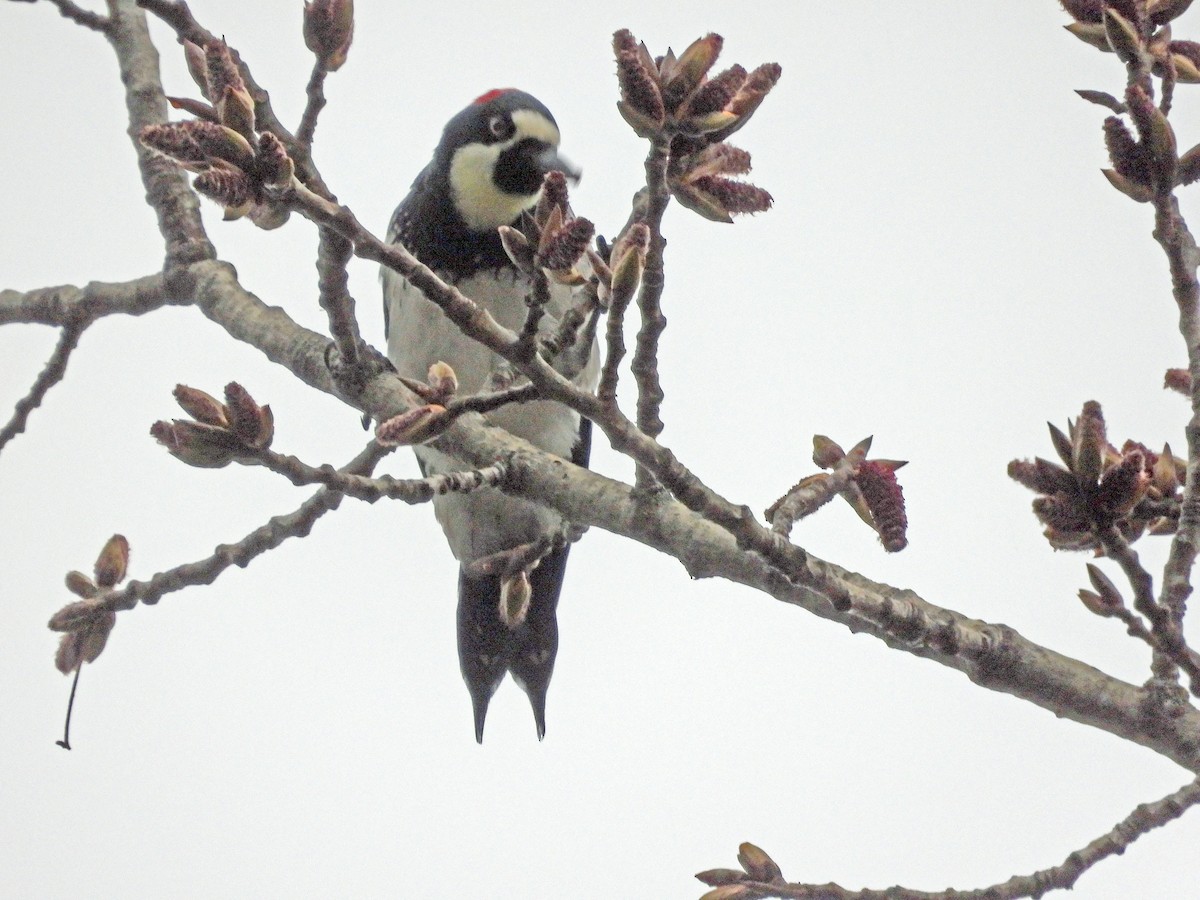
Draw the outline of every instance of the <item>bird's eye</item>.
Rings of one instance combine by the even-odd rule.
[[[511,135],[512,131],[512,127],[510,122],[505,116],[497,115],[490,118],[488,122],[488,127],[491,134],[497,138],[505,138]]]

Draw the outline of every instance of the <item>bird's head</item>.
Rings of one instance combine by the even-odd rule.
[[[579,172],[557,153],[560,137],[555,119],[546,107],[530,94],[514,89],[496,89],[483,94],[450,120],[445,128],[436,154],[448,178],[450,192],[457,212],[470,231],[491,232],[500,226],[510,224],[537,202],[544,176],[551,171],[560,171],[574,182],[579,180]]]

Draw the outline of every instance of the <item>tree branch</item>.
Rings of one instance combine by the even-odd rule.
[[[9,289],[0,291],[0,325],[18,323],[84,328],[92,322],[104,316],[118,314],[138,316],[171,304],[185,305],[190,302],[186,295],[169,294],[162,274],[154,274],[127,282],[118,283],[90,282],[83,288],[67,285],[42,288],[24,292]]]
[[[130,581],[122,588],[104,592],[91,599],[77,602],[55,615],[56,630],[72,630],[81,621],[104,613],[132,609],[139,603],[154,605],[165,595],[192,586],[212,584],[229,566],[246,567],[253,559],[280,545],[289,538],[306,536],[318,518],[339,507],[344,495],[339,491],[323,487],[293,512],[274,517],[233,544],[218,545],[212,555],[196,562],[184,564],[156,574],[147,581]],[[368,474],[389,451],[373,441],[338,472],[361,475]]]
[[[323,92],[323,87],[328,71],[322,58],[316,58],[306,89],[307,102],[295,136],[296,141],[310,150],[314,138],[318,117],[327,102]]]
[[[1187,707],[1171,718],[1145,704],[1146,692],[1031,642],[1004,626],[987,624],[932,605],[912,593],[876,583],[807,554],[759,526],[748,509],[733,505],[699,482],[671,453],[593,397],[579,391],[537,356],[522,371],[546,398],[569,403],[599,424],[615,447],[651,469],[679,500],[663,497],[652,503],[632,503],[632,487],[579,468],[465,415],[435,442],[439,448],[474,467],[486,467],[512,453],[505,491],[554,508],[569,521],[600,527],[656,548],[679,559],[695,578],[720,575],[877,637],[888,645],[962,671],[981,686],[1018,696],[1063,716],[1147,746],[1188,768],[1200,769],[1200,712]],[[189,266],[171,285],[235,338],[254,346],[314,387],[334,394],[334,383],[324,363],[325,338],[298,326],[281,310],[270,308],[241,287],[228,264],[207,259]],[[510,348],[517,338],[400,248],[384,244],[364,230],[349,211],[302,189],[295,206],[319,224],[330,226],[352,241],[357,255],[391,266],[438,304],[464,331],[498,352]],[[368,379],[352,404],[381,421],[410,407],[414,398],[394,373],[381,372]],[[117,29],[130,40],[115,42],[119,53],[141,54],[137,43],[149,41],[143,29]],[[149,7],[179,7],[156,0],[141,0]],[[174,174],[171,181],[191,197],[181,176]],[[113,0],[118,10],[128,12],[131,0]],[[132,116],[141,108],[131,103]]]
[[[141,144],[140,135],[144,127],[167,122],[167,105],[160,78],[158,53],[150,39],[145,17],[132,0],[110,0],[110,28],[105,32],[117,56],[125,95],[129,124],[128,133],[136,153],[141,177],[147,192],[147,200],[157,214],[159,229],[166,241],[166,270],[215,256],[215,249],[208,240],[199,211],[198,199],[189,186],[183,172],[172,162]]]
[[[1191,393],[1192,415],[1185,429],[1188,448],[1188,464],[1179,521],[1164,571],[1161,599],[1162,605],[1169,611],[1177,630],[1181,630],[1188,597],[1192,591],[1190,580],[1200,542],[1200,286],[1196,274],[1200,251],[1179,211],[1177,199],[1171,194],[1155,200],[1155,238],[1167,256],[1174,297],[1179,310],[1179,328],[1187,349],[1192,386]]]
[[[312,161],[310,146],[293,135],[275,115],[268,92],[255,80],[249,68],[236,52],[231,48],[244,81],[255,103],[256,128],[274,133],[283,143],[296,166],[297,175],[311,190],[328,197],[332,196]],[[202,47],[217,38],[194,18],[186,3],[173,0],[136,0],[136,5],[151,12],[174,30],[180,40],[187,40]],[[114,0],[125,6],[131,5],[134,0]]]
[[[1002,883],[975,890],[950,889],[932,892],[893,886],[883,890],[848,890],[834,883],[818,884],[780,883],[781,876],[772,881],[758,881],[735,870],[715,870],[696,876],[708,883],[719,881],[731,887],[723,896],[733,900],[766,900],[771,897],[786,900],[1016,900],[1029,897],[1040,897],[1052,890],[1071,889],[1080,876],[1101,861],[1113,855],[1121,855],[1133,843],[1148,832],[1177,818],[1200,801],[1200,778],[1158,801],[1140,805],[1108,832],[1081,849],[1070,853],[1061,864],[1026,875],[1015,876]],[[778,876],[778,868],[771,860],[770,867]],[[738,885],[742,890],[734,893],[731,885]],[[715,891],[704,896],[718,896]]]
[[[483,468],[470,471],[446,473],[415,479],[400,479],[389,476],[367,477],[324,465],[316,467],[306,464],[295,456],[280,454],[265,448],[255,451],[253,456],[239,457],[238,462],[259,464],[284,477],[297,486],[319,484],[348,496],[370,503],[383,499],[397,499],[412,505],[426,503],[436,496],[452,493],[467,493],[486,486],[494,487],[503,484],[509,468],[503,460]]]
[[[50,358],[36,379],[28,394],[16,403],[14,413],[9,422],[0,429],[0,452],[13,437],[23,432],[30,413],[40,405],[47,392],[64,377],[69,356],[76,346],[83,329],[75,324],[62,327],[59,340]]]
[[[352,255],[352,244],[345,238],[328,228],[320,228],[317,259],[319,302],[328,317],[330,331],[342,360],[348,364],[357,364],[359,357],[359,346],[362,340],[358,323],[355,314],[355,302],[348,290],[347,264]]]
[[[83,9],[78,6],[70,0],[50,0],[62,16],[92,30],[106,33],[110,25],[110,19]]]
[[[637,300],[641,312],[642,326],[638,333],[631,368],[638,386],[637,421],[639,429],[651,438],[657,438],[664,426],[660,416],[661,404],[664,397],[658,372],[658,341],[668,322],[661,309],[661,298],[665,283],[663,251],[666,243],[661,230],[662,219],[671,197],[665,180],[669,155],[669,145],[664,137],[652,140],[645,164],[647,194],[639,220],[648,226],[650,233],[650,243]]]

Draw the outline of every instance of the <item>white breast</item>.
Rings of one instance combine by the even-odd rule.
[[[458,376],[460,395],[484,390],[492,374],[504,361],[465,335],[431,302],[397,274],[385,269],[383,280],[389,319],[388,354],[402,376],[424,381],[430,365],[440,360],[451,365]],[[456,557],[464,562],[534,540],[559,526],[559,516],[544,508],[488,489],[465,495],[449,494],[435,499],[435,511]],[[541,402],[509,405],[486,416],[488,423],[505,429],[550,452],[568,459],[578,436],[579,415],[559,403]],[[524,299],[529,289],[528,280],[511,269],[496,273],[491,270],[462,280],[456,285],[465,295],[486,308],[501,325],[519,332],[527,312]],[[551,299],[541,325],[542,332],[552,332],[572,300],[570,288],[552,284]],[[428,472],[461,470],[464,465],[429,447],[418,447],[417,454]],[[598,375],[598,350],[594,345],[589,362],[575,382],[588,389],[594,388]]]

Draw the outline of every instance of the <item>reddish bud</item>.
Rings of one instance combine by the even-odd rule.
[[[746,881],[748,877],[744,871],[725,868],[716,868],[697,873],[694,877],[709,886],[720,886],[740,883]]]
[[[700,86],[701,82],[717,59],[723,46],[723,39],[719,34],[711,33],[704,37],[696,40],[678,57],[669,78],[664,85],[661,94],[663,104],[667,110],[675,111],[687,97]]]
[[[718,176],[701,176],[690,180],[691,187],[713,198],[719,206],[730,214],[752,214],[769,210],[773,202],[772,196],[766,191],[753,185]]]
[[[216,104],[217,116],[221,124],[230,128],[247,138],[253,139],[255,132],[255,105],[251,96],[245,89],[239,90],[227,85]]]
[[[102,588],[108,588],[112,587],[125,578],[129,557],[129,545],[127,540],[123,535],[114,534],[105,544],[94,565],[95,583]]]
[[[702,895],[700,900],[748,900],[761,895],[742,884],[729,884],[716,887]]]
[[[441,404],[427,404],[407,411],[391,418],[380,424],[376,429],[376,441],[385,446],[400,446],[420,444],[435,438],[448,427],[452,420],[447,414],[446,409]]]
[[[752,879],[759,882],[772,883],[783,880],[781,869],[765,851],[750,842],[743,842],[739,847],[737,858],[739,863]]]
[[[1037,493],[1050,495],[1061,492],[1074,493],[1078,487],[1071,473],[1061,466],[1040,458],[1036,458],[1032,462],[1025,460],[1014,460],[1009,463],[1007,473],[1014,480]]]
[[[813,435],[813,462],[818,466],[825,469],[832,469],[846,456],[845,452],[836,442],[824,435]]]
[[[1101,477],[1095,499],[1097,507],[1101,514],[1114,520],[1122,517],[1129,513],[1146,494],[1152,479],[1145,467],[1145,458],[1140,451],[1133,451],[1125,456],[1119,464],[1111,467]]]
[[[1112,186],[1136,202],[1145,203],[1153,199],[1154,194],[1150,187],[1127,178],[1112,169],[1101,169],[1102,173]]]
[[[1123,62],[1131,64],[1138,62],[1144,50],[1144,43],[1139,29],[1135,23],[1119,13],[1110,5],[1103,10],[1102,19],[1106,38],[1111,48]]]
[[[1100,23],[1102,19],[1104,0],[1060,0],[1064,10],[1076,20],[1081,22]]]
[[[1115,607],[1106,601],[1102,596],[1095,592],[1087,589],[1079,589],[1078,596],[1088,610],[1096,615],[1104,617],[1110,617],[1116,614],[1118,607]]]
[[[633,39],[629,32],[623,30],[614,34],[614,49],[616,53],[618,83],[623,104],[651,125],[661,125],[665,114],[664,101],[659,88],[657,75],[647,64],[647,55],[642,47],[629,47]]]
[[[95,596],[99,591],[98,587],[91,578],[80,572],[72,570],[65,577],[65,585],[70,592],[85,599],[89,599]]]
[[[74,630],[89,622],[96,614],[96,604],[83,601],[79,601],[68,604],[56,612],[48,622],[48,629],[59,632],[64,632]]]
[[[1058,495],[1038,497],[1032,503],[1034,513],[1043,524],[1057,532],[1068,533],[1091,533],[1091,522],[1076,502],[1066,495]]]
[[[257,159],[258,171],[263,181],[267,186],[279,189],[284,189],[290,186],[294,175],[295,167],[282,142],[271,132],[263,132],[258,137],[258,150]]]
[[[190,421],[175,420],[171,422],[158,421],[151,428],[151,435],[168,449],[172,455],[189,465],[202,468],[218,468],[227,465],[243,451],[240,441],[227,430]]]
[[[534,221],[540,227],[544,227],[549,220],[552,213],[556,208],[564,219],[569,215],[569,192],[566,177],[561,171],[551,171],[544,176],[541,193],[534,209]]]
[[[1072,446],[1070,467],[1080,484],[1095,484],[1099,479],[1103,466],[1103,454],[1107,443],[1105,423],[1100,404],[1095,401],[1086,401],[1079,418],[1072,428]]]
[[[514,630],[526,621],[532,597],[532,586],[526,571],[522,570],[513,575],[503,578],[500,585],[499,618],[510,630]]]
[[[612,266],[610,286],[610,304],[620,309],[628,305],[638,289],[644,270],[649,243],[649,228],[643,223],[634,223],[614,245],[612,253]]]
[[[1167,369],[1164,378],[1164,388],[1177,391],[1177,392],[1190,397],[1192,389],[1192,382],[1189,370],[1182,368]]]
[[[429,367],[427,375],[427,384],[433,395],[445,401],[454,395],[458,388],[458,380],[454,370],[448,363],[438,361]]]
[[[689,114],[695,116],[722,110],[729,104],[747,78],[747,72],[741,65],[735,64],[704,83],[697,89],[688,106]]]
[[[225,208],[227,219],[235,219],[247,213],[254,203],[256,191],[254,183],[244,171],[230,167],[221,167],[208,170],[197,175],[194,181],[194,187],[202,194]]]
[[[225,389],[225,395],[229,418],[229,430],[245,445],[258,449],[269,446],[273,438],[273,415],[268,406],[259,406],[246,389],[236,382],[230,382]]]
[[[90,663],[95,661],[104,649],[109,635],[115,624],[116,617],[114,612],[104,612],[96,615],[90,622],[78,629],[63,635],[55,659],[56,668],[64,674],[69,674],[85,662]]]
[[[498,229],[501,242],[506,254],[510,260],[519,270],[528,274],[534,270],[534,252],[527,237],[520,231],[510,226],[504,225]]]
[[[859,465],[855,480],[862,493],[863,498],[872,516],[876,530],[886,551],[897,552],[907,546],[907,520],[902,490],[891,468],[874,461],[865,461]]]
[[[217,102],[224,94],[227,87],[237,91],[249,93],[233,54],[225,41],[215,39],[208,42],[204,48],[206,71],[206,78],[208,89],[207,96]]]
[[[337,71],[345,62],[353,39],[354,25],[354,15],[353,0],[313,0],[305,3],[303,21],[303,33],[306,46],[328,71]]]
[[[1134,138],[1123,121],[1115,116],[1110,116],[1104,120],[1103,127],[1105,145],[1114,169],[1125,178],[1140,184],[1148,186],[1153,183],[1153,162],[1149,151]]]
[[[1151,0],[1147,5],[1149,21],[1156,26],[1166,24],[1179,16],[1190,7],[1192,0]]]
[[[184,126],[188,123],[173,123],[145,126],[138,136],[142,144],[182,165],[190,167],[199,167],[207,164],[208,155],[201,147],[193,130]]]
[[[211,100],[212,99],[208,92],[207,64],[205,50],[198,45],[185,39],[182,43],[187,67],[190,75],[200,90],[203,96]]]
[[[574,218],[555,231],[538,251],[536,261],[539,266],[554,271],[566,271],[572,269],[577,261],[584,255],[593,238],[595,230],[593,224],[585,218]]]
[[[1104,606],[1114,610],[1124,607],[1125,603],[1118,588],[1106,574],[1098,567],[1091,563],[1087,563],[1087,568],[1089,579],[1100,601]]]
[[[179,405],[186,413],[199,422],[221,428],[228,427],[227,411],[224,405],[214,397],[201,390],[181,384],[177,384],[173,392],[174,397]]]

